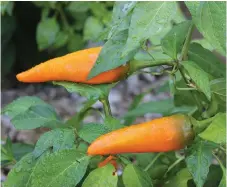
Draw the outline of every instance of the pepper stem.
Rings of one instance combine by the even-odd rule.
[[[109,102],[108,97],[104,97],[106,98],[100,99],[100,101],[103,105],[103,109],[104,109],[105,116],[112,116],[112,114]]]
[[[149,67],[159,66],[163,65],[174,66],[175,62],[174,60],[170,59],[160,59],[162,60],[146,61],[142,61],[134,60],[130,61],[130,74],[131,74],[141,69]]]
[[[205,130],[210,124],[213,120],[214,118],[215,117],[210,118],[200,121],[198,121],[192,117],[190,117],[190,120],[196,133],[198,134]]]

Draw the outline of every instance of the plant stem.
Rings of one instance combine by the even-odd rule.
[[[197,88],[182,88],[176,87],[177,90],[182,91],[197,90],[195,89]]]
[[[200,126],[202,126],[206,127],[207,125],[208,124],[212,122],[214,120],[215,116],[212,117],[198,122],[202,125]]]
[[[163,153],[158,153],[155,157],[144,170],[144,171],[148,171],[150,168],[155,162]]]
[[[80,124],[81,120],[83,120],[83,119],[86,114],[86,113],[96,101],[97,100],[90,100],[86,102],[82,109],[71,118],[65,123],[69,126],[71,126],[77,129],[77,130],[79,129],[81,125]]]
[[[226,155],[226,149],[223,147],[221,146],[219,147],[221,151],[222,150]]]
[[[171,170],[179,163],[186,157],[183,156],[181,157],[177,160],[171,165],[170,166],[164,175],[165,177],[167,173]]]
[[[198,107],[199,112],[202,112],[203,106],[199,99],[195,93],[195,91],[194,93],[191,89],[190,91],[192,95],[192,96],[196,102],[196,103]],[[180,65],[179,70],[183,78],[187,85],[190,85],[190,81],[186,78],[185,73],[182,67]]]
[[[112,114],[109,102],[108,97],[107,97],[103,99],[100,99],[100,101],[103,105],[103,109],[104,109],[105,116],[112,116]]]
[[[162,60],[146,61],[140,61],[134,60],[130,62],[130,73],[132,73],[144,68],[157,66],[166,65],[170,66],[174,66],[175,61],[171,59],[162,59]]]
[[[187,59],[187,56],[190,43],[192,35],[194,28],[194,24],[190,24],[192,25],[190,26],[187,34],[186,39],[183,46],[180,57],[179,62],[180,62]],[[198,107],[199,112],[202,112],[203,108],[203,106],[199,99],[195,93],[195,92],[190,91],[192,95],[192,96],[196,102]],[[186,84],[190,85],[190,82],[186,77],[185,73],[183,69],[180,65],[179,63],[179,70],[183,78],[186,83]]]
[[[179,61],[186,60],[187,56],[190,43],[192,35],[192,33],[194,29],[194,24],[190,24],[192,25],[190,26],[185,40],[181,53]]]
[[[104,118],[104,117],[103,113],[96,108],[91,107],[89,110],[92,110],[96,112],[100,115],[103,120]]]
[[[213,117],[205,120],[199,121],[198,121],[192,117],[190,117],[190,120],[193,125],[194,131],[195,129],[196,134],[198,134],[205,130],[210,124],[213,120],[215,118]]]
[[[91,107],[89,107],[85,112],[84,110],[84,115],[81,117],[84,118],[90,113],[88,112],[92,111],[96,112],[102,117],[100,118],[104,119],[104,117],[103,113],[98,110],[98,109]]]
[[[218,157],[218,156],[213,153],[212,153],[214,157],[215,157],[218,162],[220,166],[223,171],[223,173],[226,169],[219,158]]]
[[[63,11],[61,6],[59,5],[60,6],[56,6],[57,11],[58,10],[64,25],[65,29],[69,31],[71,30],[70,26],[67,20],[64,12]]]

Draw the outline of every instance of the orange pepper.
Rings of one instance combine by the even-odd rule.
[[[87,154],[92,155],[104,155],[109,154],[132,153],[159,152],[164,152],[182,149],[186,146],[188,142],[194,138],[194,132],[190,121],[188,117],[180,114],[167,117],[164,117],[150,121],[140,124],[131,126],[116,130],[101,136],[94,141],[88,148]]]
[[[38,65],[24,72],[17,74],[17,79],[22,82],[31,83],[39,82],[56,81],[68,81],[81,83],[94,84],[111,83],[119,80],[124,77],[127,73],[129,69],[128,65],[123,66],[104,72],[89,80],[87,78],[98,57],[102,47],[97,47],[93,48],[87,49],[71,53],[64,56],[52,59]]]

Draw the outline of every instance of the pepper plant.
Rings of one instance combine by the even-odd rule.
[[[61,81],[53,81],[54,85],[62,86],[71,93],[78,93],[88,99],[81,110],[65,122],[58,116],[53,107],[36,97],[21,97],[11,103],[3,109],[2,113],[9,116],[13,125],[19,130],[30,129],[45,127],[50,130],[40,137],[33,149],[24,145],[24,155],[17,157],[10,139],[1,147],[2,159],[2,165],[14,165],[2,186],[9,187],[60,187],[64,186],[73,187],[77,186],[88,187],[96,186],[103,187],[148,187],[152,186],[177,187],[202,187],[217,186],[222,187],[226,185],[226,86],[226,65],[220,60],[220,56],[226,56],[226,2],[184,2],[191,15],[191,19],[186,19],[180,10],[176,2],[116,2],[114,6],[112,20],[109,26],[102,36],[105,42],[97,60],[89,74],[88,79],[95,77],[101,73],[115,68],[125,64],[129,65],[128,77],[140,72],[155,75],[168,75],[167,88],[172,96],[164,100],[141,103],[143,97],[159,85],[151,85],[149,90],[137,95],[129,107],[128,112],[118,119],[112,115],[108,97],[110,91],[118,82],[108,84],[92,85]],[[193,117],[193,125],[195,136],[192,142],[180,150],[167,152],[151,153],[137,153],[119,154],[109,157],[101,155],[91,156],[87,154],[88,146],[97,138],[106,133],[134,124],[135,118],[148,113],[159,113],[163,116],[169,116],[175,114],[183,114]],[[96,110],[103,119],[102,123],[93,123],[85,124],[83,120],[90,110]],[[98,100],[103,104],[103,113],[92,107]],[[193,40],[192,36],[196,29],[202,34],[202,39]],[[133,141],[128,143],[133,145]],[[108,141],[116,141],[112,139]]]

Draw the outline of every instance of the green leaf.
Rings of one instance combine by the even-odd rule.
[[[80,152],[84,152],[83,153],[87,152],[88,147],[89,145],[88,144],[84,142],[80,142],[78,147],[76,147],[76,150]],[[89,165],[90,165],[90,164],[89,163]],[[97,166],[97,165],[96,164],[96,166]]]
[[[109,130],[105,125],[101,124],[89,123],[90,124],[85,124],[79,131],[78,133],[79,137],[86,141],[86,142],[91,143],[97,138],[100,136],[109,132]]]
[[[204,111],[202,115],[204,119],[205,118],[209,118],[210,116],[214,116],[216,114],[220,112],[224,112],[222,113],[226,112],[226,101],[224,101],[217,96],[216,94],[212,94],[212,98],[210,104],[209,102],[208,108]]]
[[[213,94],[221,100],[222,104],[225,103],[226,103],[226,80],[223,78],[218,78],[220,79],[215,79],[210,82],[210,85],[212,94]]]
[[[162,40],[161,43],[163,51],[167,54],[174,59],[177,59],[177,55],[180,51],[182,47],[187,34],[190,26],[191,25],[191,21],[185,21],[178,24],[171,29],[165,36]]]
[[[193,19],[195,19],[197,11],[199,7],[201,2],[197,1],[185,1],[185,3],[190,12]]]
[[[226,187],[226,167],[225,169],[223,165],[221,168],[222,168],[222,172],[223,172],[221,181],[220,182],[218,187]]]
[[[31,178],[31,187],[39,187],[43,186],[54,187],[61,187],[66,185],[67,183],[67,187],[73,187],[77,185],[85,174],[89,161],[89,157],[84,154],[80,153],[73,149],[69,149],[71,150],[64,150],[58,151],[43,158],[41,162],[37,164],[33,171]]]
[[[218,51],[224,55],[225,55],[226,51],[226,2],[206,2],[202,3],[198,12],[196,13],[201,17],[198,17],[199,21],[200,26],[201,24],[201,30],[200,31],[204,36],[217,50]],[[210,24],[205,24],[204,21],[209,21]]]
[[[170,110],[168,115],[176,114],[181,113],[191,115],[195,113],[197,109],[197,106],[192,106],[182,105],[178,107],[176,107],[176,106]]]
[[[105,2],[104,2],[106,7],[111,7],[112,8],[115,2],[113,1],[107,1]]]
[[[69,40],[67,44],[67,50],[70,52],[74,52],[81,49],[84,45],[83,39],[81,35],[79,34],[75,34],[75,33],[69,36]]]
[[[97,169],[99,163],[102,162],[104,157],[100,155],[98,155],[96,156],[91,158],[89,165],[89,167],[91,170],[89,171],[95,170],[93,169]]]
[[[34,129],[40,127],[49,127],[53,128],[61,125],[62,123],[54,110],[51,106],[37,105],[36,106],[32,106],[27,110],[23,113],[21,113],[14,117],[11,121],[13,125],[14,125],[16,129]]]
[[[11,162],[14,158],[12,148],[12,142],[10,138],[8,136],[4,145],[1,145],[1,162],[3,161],[7,161]]]
[[[87,112],[97,100],[91,100],[93,99],[89,100],[84,104],[82,109],[69,119],[66,123],[68,125],[74,127],[78,130],[80,129],[81,125],[80,121],[83,120]]]
[[[137,3],[136,1],[125,1],[125,2],[123,1],[119,2],[121,1],[116,1],[114,5],[113,10],[112,20],[113,24],[116,24],[121,25],[121,24],[124,20],[125,17],[133,10]]]
[[[193,106],[183,106],[175,107],[172,99],[164,99],[166,100],[155,101],[144,103],[139,105],[134,109],[130,111],[124,115],[124,118],[141,116],[147,113],[160,113],[164,115],[164,116],[167,115],[178,113],[183,113],[187,114],[192,113],[197,109]]]
[[[133,187],[131,186],[138,187],[152,187],[153,185],[151,179],[147,173],[143,171],[138,167],[132,164],[128,164],[124,170],[123,175],[123,180],[125,187]]]
[[[165,28],[161,29],[163,30],[161,31],[149,38],[149,39],[152,43],[152,45],[160,45],[161,41],[166,34],[170,31],[173,25],[173,23],[178,24],[176,23],[180,23],[186,20],[184,14],[183,14],[181,9],[178,4],[176,13],[174,17],[172,17],[172,21],[171,19],[168,24],[166,24]]]
[[[107,17],[109,12],[106,8],[105,5],[101,2],[94,2],[92,3],[91,4],[91,11],[94,16],[103,21],[104,18],[105,20],[106,15]]]
[[[134,157],[136,161],[138,166],[142,168],[146,168],[150,162],[158,155],[155,153],[134,153],[132,156]],[[153,164],[152,168],[154,168],[154,166]],[[153,163],[155,164],[157,162]]]
[[[216,163],[215,163],[210,166],[208,175],[206,181],[204,185],[206,187],[211,187],[218,186],[218,183],[220,183],[222,176],[222,170],[220,166],[221,165],[216,165]]]
[[[83,36],[84,40],[90,40],[95,41],[99,36],[103,30],[104,29],[103,25],[100,20],[92,16],[91,16],[87,18],[83,29],[83,34],[84,34]]]
[[[83,1],[79,2],[79,1],[77,2],[70,2],[66,9],[72,14],[75,13],[87,12],[89,10],[90,6],[91,3],[89,2],[81,2]]]
[[[124,47],[128,34],[127,30],[126,30],[119,32],[108,40],[104,45],[95,64],[90,72],[88,77],[89,79],[101,73],[115,68],[119,66],[127,63],[134,55],[136,51],[134,51],[128,55],[123,58],[121,57],[121,53]]]
[[[176,2],[137,2],[137,3],[133,11],[130,25],[129,30],[129,35],[125,46],[123,50],[122,51],[122,56],[124,57],[126,56],[133,51],[138,49],[145,40],[162,31],[162,29],[166,27],[166,26],[172,18],[173,18],[177,11],[177,6]]]
[[[226,173],[227,172],[223,173],[223,176],[220,182],[218,187],[226,187]]]
[[[114,176],[113,173],[115,172],[115,168],[110,164],[109,164],[105,166],[94,170],[90,173],[83,183],[82,186],[83,187],[105,187],[103,186],[110,187],[117,187],[118,178],[116,174]]]
[[[36,163],[36,162],[33,157],[32,153],[30,153],[25,156],[18,162],[16,164],[13,168],[9,173],[7,177],[7,179],[4,184],[4,187],[10,187],[14,186],[21,187],[28,187],[28,186],[32,172],[33,167]]]
[[[174,177],[170,179],[171,180],[167,182],[163,187],[188,187],[187,182],[188,184],[188,180],[192,179],[192,177],[187,168],[184,168],[180,170]]]
[[[150,177],[152,177],[150,178],[154,180],[158,180],[162,179],[162,178],[168,170],[168,166],[165,164],[153,164],[155,165],[146,172],[148,172]]]
[[[181,6],[178,2],[177,5],[177,10],[175,16],[171,18],[173,19],[174,23],[180,23],[187,20],[184,14],[184,10],[182,10]]]
[[[45,151],[52,147],[54,152],[61,150],[68,149],[72,148],[74,144],[75,136],[73,129],[68,129],[64,128],[66,129],[55,129],[45,133],[40,137],[36,144],[33,154],[36,158],[43,154]]]
[[[80,94],[80,95],[85,97],[90,100],[90,99],[94,100],[98,100],[99,99],[107,96],[111,88],[115,86],[116,84],[117,83],[109,84],[91,85],[87,84],[83,84],[68,82],[64,82],[56,81],[52,84],[63,86],[67,91],[71,93],[75,92]]]
[[[204,141],[201,140],[194,144],[188,149],[187,149],[185,162],[186,160],[187,167],[189,171],[192,175],[197,187],[202,187],[207,177],[208,171],[209,173],[209,168],[212,162],[212,149],[215,147],[211,143]]]
[[[30,144],[19,143],[15,143],[13,144],[12,145],[12,151],[15,159],[18,161],[25,155],[33,151],[34,147],[34,146]]]
[[[109,116],[107,117],[106,117],[104,121],[104,125],[110,130],[108,131],[113,131],[124,127],[124,125],[122,125],[119,119]]]
[[[213,51],[213,48],[208,41],[204,38],[200,39],[193,39],[191,42],[192,44],[195,43],[199,44],[204,48],[208,50]]]
[[[144,98],[145,94],[146,93],[141,93],[143,94],[140,94],[134,97],[133,100],[133,101],[130,105],[128,109],[128,111],[130,111],[136,108],[137,108],[137,107],[140,103],[143,98]],[[129,117],[124,117],[124,125],[129,126],[127,125],[131,125],[135,120],[136,118],[135,116],[131,116]]]
[[[11,16],[12,16],[12,14],[14,6],[14,2],[10,1],[3,1],[5,2],[1,2],[0,9],[1,7],[0,12],[1,10],[1,15],[3,15],[4,17],[5,13],[6,13]]]
[[[101,20],[105,27],[106,28],[108,28],[110,24],[112,15],[112,8],[109,12],[108,10],[104,15],[106,15],[102,17],[102,20]],[[101,32],[100,36],[102,34]]]
[[[199,67],[195,62],[191,61],[185,61],[183,62],[182,63],[183,67],[188,71],[189,75],[199,89],[199,90],[205,94],[209,101],[211,98],[211,93],[209,79],[208,74]]]
[[[118,155],[118,158],[123,162],[121,163],[128,165],[126,164],[131,164],[131,160],[130,162],[129,157],[128,159],[126,155],[122,156],[123,155]]]
[[[57,2],[55,1],[48,1],[50,2],[46,1],[35,1],[31,3],[35,4],[37,7],[52,8],[54,9],[56,5]]]
[[[131,159],[132,158],[136,160],[136,165],[140,167],[141,168],[145,168],[143,169],[148,171],[147,172],[151,178],[152,179],[162,179],[168,169],[168,164],[169,164],[175,161],[177,159],[171,160],[169,158],[168,152],[167,154],[161,153],[136,153],[135,155],[135,153],[131,155]],[[148,168],[146,167],[150,164],[152,164],[152,166]],[[155,184],[154,185],[155,187]]]
[[[226,113],[220,113],[216,114],[212,122],[208,127],[206,130],[199,134],[200,137],[206,140],[208,140],[214,142],[218,144],[224,144],[226,141]]]
[[[36,38],[38,46],[38,49],[41,51],[45,49],[46,49],[54,44],[57,37],[57,35],[60,30],[59,24],[55,18],[46,18],[48,19],[41,20],[38,25],[37,27]]]
[[[152,64],[152,61],[154,61],[158,59],[165,60],[170,60],[169,56],[163,53],[162,49],[161,48],[159,49],[152,49],[152,46],[150,50],[149,48],[147,52],[143,51],[145,50],[140,50],[135,54],[134,59],[140,61],[140,60],[143,61],[150,61]]]
[[[109,31],[108,38],[109,39],[114,35],[115,35],[120,32],[128,29],[130,24],[131,16],[130,12],[131,13],[137,2],[135,1],[128,1],[124,2],[116,1],[114,6],[113,9],[112,19],[111,26],[111,30]]]
[[[13,103],[8,104],[7,106],[3,108],[2,113],[10,117],[10,118],[14,118],[15,117],[19,114],[21,114],[27,111],[30,107],[40,105],[46,106],[49,105],[42,100],[37,97],[31,96],[23,96],[25,97],[20,97],[12,102]]]
[[[85,16],[85,20],[77,20],[76,23],[73,28],[76,30],[74,31],[79,31],[79,33],[82,29],[83,31],[85,21],[86,19],[86,18]],[[82,36],[81,35],[81,37],[82,37]]]
[[[46,6],[46,7],[42,9],[41,14],[41,20],[49,19],[48,18],[50,13],[50,8],[48,6],[49,6],[48,3],[43,2],[45,3],[43,4],[47,4],[43,6]]]
[[[184,105],[189,106],[197,106],[196,102],[192,96],[192,94],[188,91],[184,91],[176,89],[179,88],[186,88],[188,87],[185,82],[185,81],[182,77],[181,73],[179,71],[175,73],[176,79],[175,86],[173,79],[170,79],[169,83],[171,88],[171,92],[174,96],[174,102],[175,106],[180,106]],[[200,96],[199,94],[201,100],[204,101],[204,98],[206,102],[207,100],[205,95],[201,93]]]
[[[225,78],[218,78],[220,79],[215,79],[210,82],[211,91],[212,93],[212,97],[211,102],[206,112],[207,115],[204,115],[205,117],[210,116],[212,116],[219,112],[226,112],[226,82]]]
[[[12,163],[13,159],[13,158],[10,157],[5,153],[1,151],[1,164],[2,168],[7,165]]]
[[[6,142],[4,146],[8,152],[12,152],[12,141],[9,136],[8,138],[7,136]]]
[[[217,78],[222,77],[226,77],[226,67],[225,63],[221,62],[218,57],[217,57],[210,51],[202,47],[200,44],[192,43],[189,47],[188,55],[188,59],[191,61],[193,61],[202,69],[206,72]]]
[[[68,34],[66,32],[62,31],[59,31],[61,32],[57,32],[59,33],[57,34],[55,42],[53,46],[56,50],[57,49],[64,46],[68,42],[69,38]]]
[[[85,125],[79,130],[78,135],[84,140],[90,143],[94,141],[97,138],[102,135],[112,131],[115,130],[119,129],[124,127],[125,126],[121,124],[120,120],[117,119],[112,117],[106,117],[104,121],[104,124],[98,124],[90,123]]]
[[[191,13],[194,15],[192,17],[198,29],[209,42],[214,46],[216,50],[223,54],[225,54],[226,48],[226,36],[225,38],[226,32],[226,3],[224,2],[201,2],[198,8],[198,4],[196,4],[195,7]]]
[[[74,13],[70,15],[77,21],[81,22],[85,22],[88,16],[89,15],[85,12],[77,12],[79,13]]]
[[[103,29],[95,41],[96,42],[102,42],[108,39],[108,34],[110,31],[110,27],[107,27]]]

